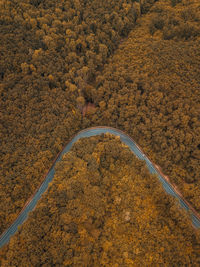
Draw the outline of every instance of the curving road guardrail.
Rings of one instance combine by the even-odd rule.
[[[133,139],[122,131],[111,127],[103,126],[94,127],[85,129],[77,133],[68,143],[58,155],[55,159],[51,167],[48,172],[45,176],[44,180],[36,191],[29,199],[15,221],[11,224],[9,228],[4,231],[0,237],[0,247],[4,246],[9,240],[11,236],[15,234],[19,225],[23,224],[23,222],[28,218],[28,213],[34,209],[38,201],[42,195],[47,189],[49,182],[51,182],[54,176],[55,172],[55,166],[57,162],[61,160],[63,155],[70,150],[72,146],[77,140],[81,138],[94,136],[109,132],[110,133],[116,136],[120,136],[121,141],[127,145],[136,156],[140,159],[145,161],[149,170],[153,174],[157,174],[157,175],[165,190],[169,194],[177,198],[180,203],[182,207],[191,212],[191,217],[194,227],[200,228],[200,217],[196,211],[192,207],[182,196],[178,191],[175,186],[171,184],[168,177],[163,174],[158,166],[151,162],[139,146],[135,143]]]

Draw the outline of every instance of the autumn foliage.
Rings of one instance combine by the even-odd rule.
[[[0,176],[1,180],[0,187],[0,232],[4,231],[7,226],[13,221],[28,199],[41,182],[53,159],[67,141],[74,133],[83,128],[81,124],[83,103],[92,102],[92,96],[95,92],[95,88],[89,83],[94,80],[96,75],[103,67],[108,57],[112,55],[119,43],[132,29],[138,16],[135,10],[133,1],[118,0],[72,1],[33,0],[29,1],[24,0],[20,1],[2,0],[0,4],[0,48],[1,52],[0,59],[0,108],[0,121],[0,138],[1,144],[0,157],[1,161]],[[82,114],[88,113],[85,109]]]
[[[190,219],[186,213],[171,196],[167,195],[156,176],[150,175],[145,163],[137,159],[127,146],[121,143],[120,139],[109,134],[103,134],[100,136],[80,139],[56,166],[55,178],[33,212],[29,215],[29,219],[23,225],[2,252],[1,267],[24,266],[129,266],[138,266],[159,265],[172,266],[195,265],[198,260],[200,235],[191,225]]]
[[[74,134],[86,127],[104,125],[116,127],[128,133],[143,149],[150,159],[161,167],[163,171],[177,187],[183,196],[200,212],[200,124],[199,120],[200,98],[200,57],[199,53],[200,31],[200,0],[143,0],[139,1],[125,0],[25,0],[18,1],[0,0],[0,164],[0,229],[1,233],[14,221],[26,202],[40,184],[56,155]],[[162,265],[169,265],[173,261],[175,266],[196,264],[196,234],[191,234],[189,225],[175,231],[176,235],[172,236],[174,224],[167,222],[167,227],[158,231],[159,218],[163,218],[167,204],[159,208],[160,200],[153,204],[156,199],[156,192],[152,192],[150,197],[147,189],[141,185],[141,194],[150,198],[149,203],[140,204],[151,208],[148,212],[154,218],[155,226],[151,223],[148,229],[152,236],[145,243],[134,245],[138,250],[129,253],[129,243],[132,237],[128,237],[127,248],[121,248],[116,235],[107,240],[103,239],[97,244],[101,251],[96,247],[96,255],[104,255],[101,259],[104,264],[114,266],[109,259],[112,249],[113,242],[119,247],[122,262],[118,259],[112,259],[120,265],[131,266],[143,260]],[[60,206],[62,202],[59,194],[50,194],[51,202],[47,201],[49,194],[45,194],[43,210],[36,208],[30,220],[10,242],[8,251],[3,256],[5,266],[16,266],[24,253],[24,262],[19,266],[36,266],[40,260],[44,265],[53,264],[60,266],[57,256],[76,262],[72,250],[61,252],[68,241],[62,241],[62,233],[54,227],[60,224],[60,217],[53,218],[55,224],[50,225],[44,220],[52,216],[58,216],[55,205]],[[148,222],[146,215],[145,223],[138,223],[137,240]],[[140,164],[133,160],[138,168],[138,181],[144,177]],[[158,234],[163,246],[151,242]],[[168,197],[158,189],[157,194],[171,203]],[[166,215],[167,220],[177,214],[177,209],[173,206],[175,211]],[[156,248],[153,259],[150,248],[153,243]],[[67,231],[66,240],[76,238]],[[108,163],[102,159],[102,168],[107,168]],[[38,243],[44,245],[44,251],[34,244]],[[113,182],[124,177],[117,174]],[[76,253],[77,262],[84,259]],[[46,233],[52,229],[55,231],[50,236]],[[86,251],[93,251],[92,244]],[[62,194],[65,202],[67,192]],[[113,223],[116,228],[112,231],[121,230]],[[82,255],[85,248],[80,246]],[[88,242],[89,236],[82,238]],[[120,236],[124,245],[126,240]],[[88,256],[89,261],[96,260]],[[43,218],[40,214],[48,214]],[[61,236],[57,238],[57,230]],[[77,161],[77,151],[74,156]],[[54,245],[59,249],[55,251]]]

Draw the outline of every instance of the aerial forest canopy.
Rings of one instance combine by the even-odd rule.
[[[56,155],[74,134],[86,127],[104,125],[115,127],[126,132],[141,146],[150,159],[160,166],[195,209],[200,212],[200,97],[200,4],[199,0],[144,0],[138,1],[126,0],[0,0],[0,155],[0,234],[14,221],[26,202],[39,186]],[[195,263],[195,243],[189,241],[186,262]],[[16,235],[21,239],[12,238],[10,244],[22,243],[22,237],[31,243],[31,237],[22,231]],[[158,259],[164,260],[168,256],[155,256],[152,262],[160,263]],[[177,240],[185,239],[186,230],[182,230]],[[159,218],[161,211],[152,205],[152,214],[159,213]],[[51,209],[58,200],[53,200],[46,209]],[[16,251],[8,250],[4,256],[13,254],[12,260]],[[93,108],[84,109],[88,103],[92,104]],[[20,253],[20,247],[16,253],[16,262]],[[189,240],[192,235],[188,227]],[[26,229],[29,219],[22,228]],[[39,234],[42,228],[37,224]],[[44,218],[37,217],[38,223]],[[143,247],[138,247],[138,251],[142,251]],[[129,266],[127,262],[120,266]],[[165,264],[171,266],[170,261]],[[112,251],[108,246],[107,251]],[[143,178],[142,172],[139,177]]]
[[[64,155],[61,162],[57,163],[55,176],[53,181],[39,202],[36,209],[30,214],[29,218],[19,230],[10,243],[3,249],[1,267],[29,266],[134,266],[164,265],[169,266],[187,266],[198,261],[200,237],[191,224],[190,220],[185,211],[179,207],[172,197],[165,192],[156,176],[151,175],[144,162],[137,159],[127,146],[121,143],[120,138],[107,133],[98,136],[81,139],[74,144],[70,151]]]
[[[121,39],[132,29],[138,16],[135,10],[133,1],[110,0],[74,1],[33,1],[13,1],[0,1],[0,28],[1,47],[0,68],[1,120],[0,131],[2,167],[0,171],[1,182],[0,186],[0,226],[1,232],[14,220],[26,201],[38,186],[42,179],[52,160],[59,151],[64,143],[76,132],[82,128],[80,111],[86,101],[92,101],[89,96],[96,94],[96,89],[91,86],[90,82],[95,80],[95,76],[103,66],[108,57],[113,53]]]

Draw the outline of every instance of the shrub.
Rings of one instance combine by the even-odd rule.
[[[198,35],[198,29],[197,29],[192,25],[191,25],[188,23],[183,23],[177,28],[177,32],[176,36],[181,38],[187,40],[192,37],[194,37]]]
[[[163,38],[164,40],[168,40],[172,39],[176,36],[176,32],[175,32],[174,28],[168,27],[164,27],[163,32]]]
[[[175,5],[182,2],[182,0],[171,0],[171,3],[172,7],[177,6]]]
[[[199,21],[199,19],[198,14],[197,14],[195,9],[190,8],[186,8],[188,9],[183,9],[185,10],[181,11],[181,17],[185,22],[190,20],[191,21]]]
[[[158,15],[154,17],[151,22],[149,26],[149,30],[151,34],[155,34],[153,33],[157,30],[162,30],[165,24],[164,19],[159,15]]]

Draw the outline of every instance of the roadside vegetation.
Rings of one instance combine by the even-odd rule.
[[[110,0],[106,1],[102,0],[83,1],[75,0],[60,1],[50,0],[24,0],[20,1],[0,0],[0,48],[1,52],[0,61],[0,108],[0,140],[1,144],[0,157],[1,161],[0,176],[0,232],[4,231],[15,218],[26,202],[41,182],[52,161],[65,143],[78,131],[83,128],[81,122],[81,112],[85,103],[92,101],[87,91],[96,93],[95,89],[88,84],[94,80],[95,76],[103,67],[108,57],[112,55],[119,43],[132,29],[139,14],[134,7],[135,3],[131,0]]]
[[[127,146],[121,143],[119,138],[109,134],[99,136],[80,139],[56,166],[55,178],[33,212],[29,215],[29,219],[25,222],[11,241],[2,251],[1,267],[28,266],[101,266],[152,266],[156,265],[175,266],[194,266],[198,262],[200,238],[199,233],[192,227],[191,222],[185,211],[179,207],[172,197],[165,192],[156,176],[150,175],[145,163],[137,159]]]
[[[169,1],[157,1],[147,14],[139,19],[135,28],[119,48],[100,74],[96,78],[95,88],[97,93],[93,95],[95,105],[99,107],[97,112],[89,117],[84,125],[91,125],[90,120],[98,124],[101,117],[101,124],[116,127],[125,131],[139,144],[154,162],[162,167],[164,173],[168,175],[173,183],[175,183],[186,198],[200,212],[200,182],[199,178],[200,168],[200,122],[199,118],[200,102],[200,57],[199,53],[200,35],[200,1],[180,1],[175,6]]]
[[[126,0],[58,0],[24,0],[20,1],[0,0],[0,7],[0,164],[0,229],[1,233],[13,222],[26,202],[40,184],[56,155],[75,133],[87,127],[105,125],[119,128],[131,136],[142,148],[152,161],[159,165],[187,200],[200,213],[200,122],[199,118],[200,100],[200,56],[199,52],[200,38],[200,4],[198,0],[143,0],[140,7],[138,1]],[[195,242],[189,244],[187,263],[195,258]],[[18,242],[15,237],[10,242],[12,249],[7,255],[13,254],[11,259],[19,261],[20,250],[16,251],[15,258],[12,243]],[[154,262],[158,262],[155,255]],[[17,236],[22,235],[21,231]]]

